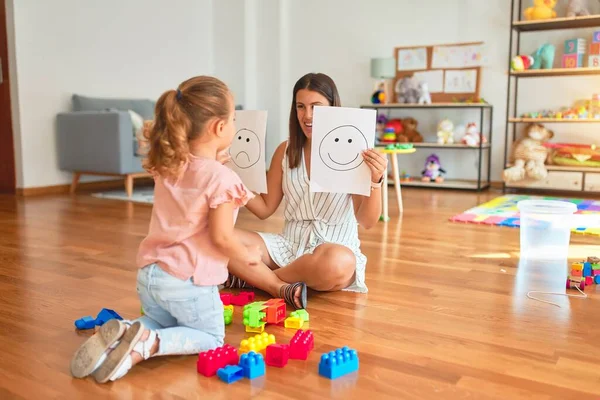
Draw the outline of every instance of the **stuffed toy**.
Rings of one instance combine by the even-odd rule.
[[[431,98],[431,96],[429,92],[428,85],[426,82],[421,82],[419,86],[419,94],[418,103],[421,104],[430,104],[432,103]]]
[[[511,69],[514,71],[521,71],[529,69],[533,64],[535,59],[531,56],[525,55],[518,55],[511,60]]]
[[[475,147],[479,146],[480,142],[483,143],[487,143],[487,139],[482,135],[479,132],[475,123],[468,123],[464,136],[461,139],[461,143],[471,147]]]
[[[552,69],[554,61],[555,55],[555,46],[550,44],[545,44],[539,47],[537,51],[531,55],[533,58],[533,63],[529,69]]]
[[[438,144],[454,144],[454,124],[449,119],[443,119],[438,125],[438,130],[437,134],[438,138]]]
[[[566,16],[569,17],[582,16],[586,16],[590,15],[588,7],[587,0],[570,0],[568,4],[567,12]]]
[[[373,93],[371,100],[372,104],[381,104],[385,103],[386,98],[385,91],[385,87],[383,83],[380,83],[377,90]]]
[[[395,88],[398,103],[417,103],[419,96],[419,86],[416,80],[413,76],[405,77],[397,81]]]
[[[444,179],[442,175],[447,172],[442,168],[439,158],[436,154],[432,154],[427,157],[425,164],[425,168],[422,172],[422,182],[429,182],[434,181],[437,183],[441,183]]]
[[[402,124],[404,128],[404,133],[398,138],[398,142],[405,143],[418,143],[423,142],[423,138],[421,134],[416,130],[418,123],[416,119],[410,117],[402,119]]]
[[[388,119],[384,114],[380,114],[377,116],[376,125],[376,130],[379,137],[382,137],[383,133],[384,133],[385,127],[388,121]]]
[[[556,13],[554,10],[557,0],[533,0],[533,7],[526,8],[524,11],[525,20],[540,20],[556,18]]]
[[[515,143],[511,159],[513,166],[504,170],[503,175],[504,182],[514,182],[529,178],[537,180],[544,179],[547,175],[547,170],[545,164],[548,154],[548,150],[543,144],[554,136],[553,131],[546,129],[542,124],[532,123],[526,127],[524,137]]]

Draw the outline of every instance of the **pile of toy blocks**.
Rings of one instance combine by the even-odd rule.
[[[573,263],[571,266],[571,272],[567,279],[566,285],[567,289],[577,288],[584,290],[586,286],[590,286],[596,284],[600,284],[600,258],[596,257],[588,257],[587,261]]]
[[[278,324],[284,321],[286,316],[286,305],[284,299],[271,299],[265,302],[255,302],[245,305],[243,311],[243,322],[246,332],[263,333],[266,324]]]
[[[595,68],[600,68],[600,31],[594,31],[592,38],[592,43],[590,44],[588,58],[588,67]]]
[[[586,51],[587,44],[586,40],[582,38],[565,40],[564,53],[562,60],[562,68],[578,68],[583,67],[584,56]]]

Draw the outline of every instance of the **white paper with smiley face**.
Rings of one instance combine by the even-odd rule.
[[[258,193],[267,193],[265,150],[265,142],[267,119],[267,111],[243,110],[235,111],[235,121],[236,133],[229,149],[229,153],[231,160],[226,165],[236,172],[240,177],[243,183],[252,191]]]
[[[376,127],[376,110],[336,107],[314,107],[311,152],[311,171],[310,188],[311,192],[324,192],[358,194],[369,196],[371,191],[370,186],[371,172],[364,160],[363,151],[373,147],[374,143]]]

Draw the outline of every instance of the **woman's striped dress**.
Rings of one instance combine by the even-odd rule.
[[[336,243],[347,247],[355,254],[357,262],[356,267],[355,282],[345,289],[360,292],[367,292],[365,281],[366,257],[362,254],[358,237],[358,223],[354,213],[352,195],[342,193],[311,193],[309,189],[309,179],[305,163],[303,150],[300,166],[293,169],[289,168],[287,152],[282,161],[283,174],[282,187],[284,195],[284,209],[285,225],[282,234],[278,234],[258,232],[263,239],[271,257],[278,266],[284,267],[302,255],[313,252],[318,245],[325,243]]]

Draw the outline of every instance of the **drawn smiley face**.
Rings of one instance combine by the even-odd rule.
[[[260,160],[261,152],[261,147],[259,138],[254,132],[245,128],[241,128],[236,134],[229,151],[233,163],[240,168],[245,169],[249,168],[256,164]]]
[[[321,142],[319,148],[319,155],[324,164],[329,168],[336,171],[346,171],[354,169],[360,166],[364,161],[361,153],[368,148],[367,139],[359,129],[352,125],[344,125],[336,128],[327,133]]]

